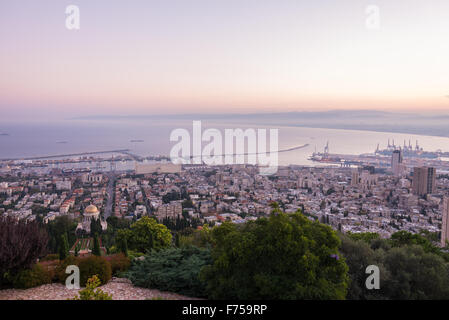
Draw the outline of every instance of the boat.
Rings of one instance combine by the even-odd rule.
[[[328,141],[326,145],[324,148],[324,152],[316,152],[316,151],[307,159],[315,162],[326,163],[341,163],[343,159],[342,160],[339,156],[333,155],[332,156],[329,152],[329,143]]]
[[[77,169],[64,169],[61,171],[65,174],[69,174],[84,173],[88,173],[92,171],[91,169],[85,168],[81,168]]]
[[[433,152],[429,151],[425,151],[419,145],[417,140],[414,148],[411,144],[410,139],[407,146],[405,139],[403,146],[395,145],[394,139],[390,145],[390,139],[388,139],[388,143],[387,148],[383,149],[379,149],[379,143],[374,153],[375,155],[388,156],[392,156],[393,151],[397,150],[401,150],[404,157],[413,158],[438,159],[437,158],[442,156],[446,154],[440,150]]]

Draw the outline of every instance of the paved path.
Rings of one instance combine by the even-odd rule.
[[[158,290],[141,288],[133,286],[128,279],[120,278],[114,278],[106,284],[100,287],[105,292],[112,294],[113,300],[150,300],[154,299],[173,300],[196,300],[196,299],[172,293],[164,292]],[[54,283],[24,290],[16,289],[12,289],[0,290],[0,300],[65,300],[73,298],[77,295],[78,290],[69,290],[63,285],[58,283]]]
[[[104,214],[104,218],[105,220],[110,216],[112,215],[113,207],[113,201],[115,189],[114,186],[116,177],[114,172],[110,172],[106,175],[108,175],[109,180],[107,188],[107,193],[108,195],[107,202]]]

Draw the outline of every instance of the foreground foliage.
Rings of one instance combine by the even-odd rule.
[[[345,257],[349,268],[349,273],[351,280],[347,298],[352,299],[441,299],[449,299],[449,264],[446,259],[447,254],[419,234],[413,234],[401,231],[392,235],[391,239],[381,239],[370,236],[360,235],[356,237],[341,235],[342,243],[341,251]],[[379,267],[380,273],[380,290],[367,290],[365,286],[366,275],[365,268],[369,265],[375,265]]]
[[[86,287],[85,289],[79,291],[79,296],[77,296],[72,300],[112,300],[112,295],[110,295],[106,293],[100,289],[94,290],[101,284],[100,279],[96,276],[98,275],[93,276],[87,280]]]
[[[5,278],[6,272],[10,275],[15,275],[21,270],[31,268],[38,258],[45,255],[47,246],[48,236],[45,230],[36,222],[29,222],[22,220],[18,221],[11,217],[0,216],[0,288]]]
[[[158,249],[169,247],[172,241],[172,236],[167,227],[162,224],[158,224],[155,219],[146,216],[132,224],[130,229],[120,229],[117,234],[117,243],[121,244],[126,243],[127,249],[139,252],[146,253],[152,250],[160,250]]]
[[[184,248],[171,248],[158,251],[154,251],[145,256],[144,260],[135,262],[128,272],[127,275],[134,285],[147,288],[155,288],[164,291],[176,292],[180,294],[198,297],[205,297],[205,286],[200,281],[198,277],[201,269],[206,265],[211,263],[210,251],[207,249],[202,249],[194,247],[186,247]]]
[[[339,255],[338,249],[340,241],[335,232],[329,227],[318,222],[312,222],[300,213],[288,215],[276,210],[269,218],[262,218],[239,227],[229,222],[213,229],[212,234],[214,246],[212,252],[213,264],[204,268],[201,275],[202,279],[207,282],[207,291],[209,298],[216,299],[345,299],[348,280],[347,272],[348,268],[344,260]]]
[[[65,272],[67,265],[77,265],[80,270],[80,285],[82,286],[86,285],[88,279],[95,275],[97,275],[101,282],[105,284],[111,279],[112,275],[112,271],[110,262],[103,257],[93,256],[94,255],[85,258],[70,256],[64,260],[60,263],[57,269],[57,273],[58,279],[61,283],[65,283],[65,281],[68,276]]]

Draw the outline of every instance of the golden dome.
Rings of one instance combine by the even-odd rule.
[[[94,214],[99,212],[97,207],[94,205],[90,205],[85,209],[85,213],[90,214]]]

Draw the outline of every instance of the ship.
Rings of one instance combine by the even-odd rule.
[[[410,139],[407,144],[405,139],[403,146],[395,145],[394,138],[390,144],[390,138],[388,140],[387,148],[381,150],[378,144],[376,149],[374,153],[375,155],[384,156],[391,156],[394,150],[401,150],[404,157],[413,158],[417,158],[436,159],[442,156],[447,156],[447,152],[445,153],[440,150],[434,152],[428,151],[424,151],[423,147],[420,147],[417,139],[414,148],[412,145]]]
[[[80,169],[74,168],[76,169],[64,169],[61,171],[65,174],[70,174],[85,173],[89,173],[93,170],[86,168],[78,168]]]
[[[314,153],[307,159],[315,162],[326,163],[339,163],[343,161],[341,160],[344,160],[337,156],[329,154],[329,141],[327,141],[326,145],[323,152],[316,152],[316,149]]]

